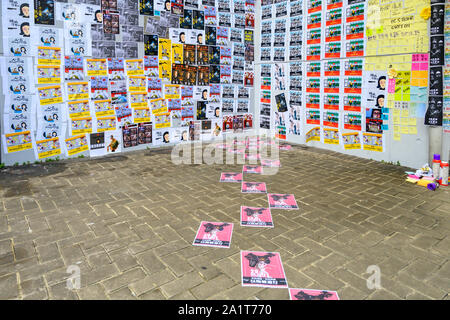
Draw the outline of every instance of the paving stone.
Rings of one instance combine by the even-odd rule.
[[[129,284],[130,283],[144,278],[145,277],[145,273],[139,268],[135,268],[137,269],[132,269],[121,274],[104,281],[102,281],[102,284],[105,288],[107,292],[113,291],[118,289]]]
[[[190,289],[204,282],[198,273],[196,271],[186,274],[180,278],[176,279],[173,281],[168,283],[161,286],[162,292],[169,298],[174,296],[182,292]]]
[[[219,292],[221,292],[229,288],[234,286],[236,283],[225,275],[221,275],[192,289],[191,290],[192,294],[199,299],[203,300],[208,298]]]
[[[103,287],[99,284],[94,284],[89,286],[79,289],[81,290],[77,290],[78,296],[79,294],[80,299],[87,300],[107,300],[108,298]]]
[[[19,294],[18,286],[17,281],[16,274],[12,274],[0,277],[0,288],[2,288],[0,291],[0,299],[9,299],[16,298]]]
[[[139,297],[139,299],[146,300],[163,300],[167,299],[165,297],[159,289],[158,289],[146,293]]]

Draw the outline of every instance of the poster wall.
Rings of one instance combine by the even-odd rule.
[[[18,139],[8,135],[29,132],[25,137],[30,138],[32,148],[44,149],[52,143],[44,140],[57,138],[63,148],[64,142],[85,133],[87,141],[100,140],[103,132],[107,141],[109,131],[120,132],[117,136],[120,147],[115,148],[116,153],[144,146],[159,146],[161,140],[173,143],[189,140],[189,134],[181,140],[181,133],[189,130],[189,122],[214,122],[216,135],[207,135],[208,140],[222,136],[222,132],[234,132],[233,123],[241,130],[251,130],[254,122],[241,119],[252,119],[253,103],[251,99],[254,79],[255,21],[255,1],[234,1],[226,5],[219,0],[201,1],[173,1],[167,5],[157,1],[101,0],[80,1],[70,0],[5,0],[1,4],[3,51],[0,60],[4,96],[2,104],[2,138],[11,142]],[[141,139],[141,143],[135,144],[123,140],[133,125],[150,124],[154,139]],[[23,148],[3,148],[6,163],[10,154],[22,152],[16,159],[27,161],[40,160],[44,157],[28,152]],[[85,156],[102,154],[96,149],[99,144],[93,143],[80,149]],[[45,153],[53,158],[66,156],[56,153]],[[237,119],[229,126],[229,117]],[[172,134],[176,139],[162,139]],[[159,130],[165,130],[159,140]],[[239,128],[241,122],[247,124]]]

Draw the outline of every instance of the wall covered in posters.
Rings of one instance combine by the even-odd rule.
[[[388,161],[414,167],[421,166],[428,161],[428,125],[443,125],[444,136],[448,130],[448,107],[442,105],[442,67],[444,63],[444,1],[417,0],[413,1],[399,0],[386,1],[378,0],[302,0],[298,1],[262,0],[256,23],[256,74],[260,76],[255,83],[256,96],[259,103],[256,125],[260,130],[278,138],[367,158]]]
[[[1,68],[2,86],[1,110],[2,162],[8,164],[39,161],[59,157],[98,156],[106,154],[196,140],[210,140],[226,134],[253,130],[253,97],[255,42],[255,0],[175,0],[171,1],[143,0],[7,0],[1,2],[2,32]],[[201,128],[202,135],[188,134],[192,128]]]

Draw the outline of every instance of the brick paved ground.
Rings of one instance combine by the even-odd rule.
[[[276,176],[253,176],[250,181],[265,181],[270,193],[294,193],[301,208],[297,211],[273,210],[275,229],[244,228],[239,226],[239,209],[241,205],[267,206],[267,195],[241,194],[239,184],[217,182],[221,171],[241,170],[242,165],[173,165],[170,161],[170,150],[149,150],[93,160],[81,160],[8,169],[0,172],[0,299],[289,299],[286,289],[241,288],[239,250],[280,251],[290,287],[337,290],[342,299],[449,299],[450,281],[450,202],[449,189],[433,192],[404,182],[404,168],[317,149],[295,146],[293,150],[281,152],[282,167]],[[234,222],[235,226],[231,248],[225,249],[191,246],[193,238],[201,220]],[[81,270],[81,290],[71,291],[66,288],[67,266],[77,264]],[[374,264],[380,266],[382,290],[369,290],[366,285],[367,267]]]

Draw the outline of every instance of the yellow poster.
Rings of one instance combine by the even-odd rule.
[[[97,118],[97,132],[103,132],[107,131],[116,130],[117,128],[117,121],[115,116],[109,116],[105,117],[101,117]]]
[[[165,99],[159,98],[161,99],[155,99],[150,101],[150,103],[151,109],[153,114],[165,113],[168,112],[168,108]]]
[[[151,120],[151,113],[149,108],[147,107],[136,107],[138,108],[133,108],[133,115],[134,123],[139,123],[150,122]]]
[[[90,108],[89,101],[87,100],[83,100],[79,101],[70,101],[66,104],[68,104],[69,117],[72,119],[73,118],[85,117],[90,115]]]
[[[82,117],[80,118],[73,118],[70,120],[71,126],[71,135],[78,135],[84,133],[91,133],[92,131],[92,118],[90,117]]]
[[[320,141],[320,127],[316,127],[310,130],[306,133],[306,142],[313,141]]]
[[[62,93],[62,89],[60,85],[55,86],[41,87],[37,88],[40,104],[42,106],[53,104],[62,103],[63,101]]]
[[[172,44],[172,59],[173,63],[182,64],[183,64],[183,44],[174,44],[176,43]]]
[[[168,61],[171,63],[172,58],[171,55],[171,41],[172,40],[168,39],[159,38],[159,51],[158,49],[159,55],[159,61]]]
[[[107,70],[107,60],[105,59],[86,59],[86,65],[87,75],[90,76],[106,76],[108,75]]]
[[[68,100],[72,100],[89,99],[89,82],[70,82],[72,83],[67,83],[67,90]]]
[[[128,59],[130,60],[125,60],[125,64],[126,74],[129,76],[141,76],[145,74],[144,65],[144,60],[142,59]]]
[[[89,147],[87,139],[85,134],[81,134],[83,135],[79,135],[71,137],[65,140],[66,147],[68,156],[71,156],[79,153],[84,152],[89,150]]]
[[[45,66],[37,65],[37,80],[38,84],[56,84],[61,83],[61,70],[60,66]]]
[[[164,93],[165,99],[180,99],[180,86],[178,85],[172,85],[166,84],[164,87]]]
[[[146,91],[146,77],[144,76],[129,76],[128,81],[128,90],[131,92],[142,92]]]
[[[18,132],[9,134],[5,134],[5,144],[7,153],[11,153],[16,152],[32,149],[32,136],[30,131],[25,131],[23,132]]]
[[[130,92],[130,104],[132,108],[135,108],[148,107],[148,103],[147,92],[143,91],[145,92]]]
[[[58,66],[61,65],[61,48],[55,47],[38,47],[38,53],[37,58],[39,66],[40,65],[54,66]]]
[[[114,108],[111,103],[111,100],[109,99],[107,100],[103,100],[95,101],[93,102],[94,108],[94,110],[96,117],[110,116],[115,114],[115,112]]]
[[[171,81],[172,76],[171,61],[164,61],[160,60],[159,63],[159,78],[160,78],[167,81]]]
[[[324,133],[324,143],[327,144],[339,144],[339,134],[338,129],[334,128],[325,128],[323,129]]]
[[[46,158],[54,156],[61,154],[61,149],[60,142],[58,137],[38,141],[36,141],[36,144],[37,158],[40,159]]]
[[[382,134],[364,133],[363,134],[363,149],[365,150],[372,151],[383,152],[383,136]]]
[[[168,113],[159,113],[154,115],[155,117],[155,128],[158,129],[170,127],[170,112],[166,112]]]
[[[343,133],[342,136],[343,140],[344,148],[348,150],[353,149],[361,149],[361,145],[360,136],[359,132],[352,132],[350,133]]]

